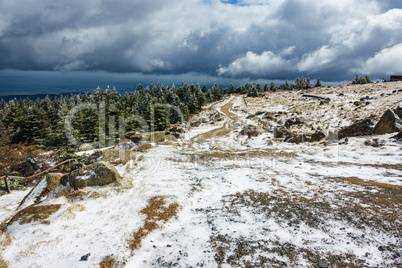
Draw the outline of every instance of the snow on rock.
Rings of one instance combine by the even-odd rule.
[[[37,184],[24,198],[21,202],[19,208],[19,209],[23,209],[39,202],[44,199],[53,191],[58,187],[60,181],[63,176],[63,174],[59,173],[50,173],[46,175],[37,183]]]
[[[75,189],[79,189],[88,186],[100,186],[108,184],[117,181],[121,178],[118,172],[114,166],[104,161],[100,161],[93,164],[77,169],[70,173],[69,178],[69,182],[71,186]]]

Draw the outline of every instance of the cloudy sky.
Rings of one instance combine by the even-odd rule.
[[[84,1],[78,0],[0,0],[0,77],[10,77],[10,73],[26,74],[67,75],[83,73],[91,74],[102,73],[102,77],[118,75],[162,80],[177,79],[184,80],[188,77],[192,79],[226,81],[253,81],[293,79],[302,75],[327,81],[352,80],[355,72],[377,78],[387,77],[391,74],[402,73],[402,1],[390,0],[251,0],[229,1],[207,0],[88,0]]]

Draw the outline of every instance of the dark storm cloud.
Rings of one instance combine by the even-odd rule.
[[[94,0],[82,1],[44,1],[0,0],[0,69],[75,71],[137,72],[147,74],[175,75],[188,73],[231,78],[253,78],[283,79],[303,75],[330,80],[348,79],[355,72],[378,75],[402,72],[401,62],[402,46],[402,8],[396,1],[379,1],[371,0],[361,1],[265,0],[230,1],[232,4],[214,0],[132,1],[127,0],[111,1]]]

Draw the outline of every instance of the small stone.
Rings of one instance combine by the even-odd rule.
[[[322,268],[327,268],[328,266],[328,262],[324,261],[322,261],[320,260],[318,264],[319,267]]]
[[[81,261],[87,261],[89,257],[90,255],[91,257],[91,253],[86,253],[88,254],[83,255],[80,260]]]

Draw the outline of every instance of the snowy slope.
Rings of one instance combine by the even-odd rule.
[[[13,267],[98,267],[104,256],[111,256],[124,267],[230,267],[234,266],[275,267],[311,267],[326,263],[335,266],[354,264],[358,266],[379,267],[395,267],[402,264],[401,214],[402,204],[400,198],[402,191],[401,144],[389,139],[392,133],[377,137],[386,141],[383,147],[376,148],[364,145],[365,137],[350,138],[347,144],[330,143],[292,144],[272,140],[272,132],[248,139],[238,134],[241,127],[227,119],[219,126],[203,125],[190,131],[185,141],[180,144],[156,146],[144,154],[144,159],[133,166],[133,162],[117,167],[120,174],[131,182],[133,187],[110,186],[85,188],[78,196],[46,199],[44,204],[61,204],[60,209],[45,220],[49,223],[34,222],[26,224],[13,223],[6,231],[12,242],[4,249],[2,256]],[[133,252],[128,248],[130,234],[143,227],[145,216],[141,211],[147,206],[149,198],[161,196],[168,204],[179,204],[179,212],[142,239],[141,247]],[[258,119],[246,120],[246,116],[262,109],[267,101],[263,99],[251,101],[246,106],[241,97],[235,97],[213,108],[218,110],[230,101],[239,108],[230,110],[238,115],[237,122],[256,123]],[[0,196],[0,219],[9,217],[27,191]],[[228,123],[232,128],[230,134],[205,136],[197,142],[193,138],[219,128]],[[272,111],[282,110],[288,106],[280,104],[266,108]],[[80,261],[81,256],[91,253],[87,261]]]

